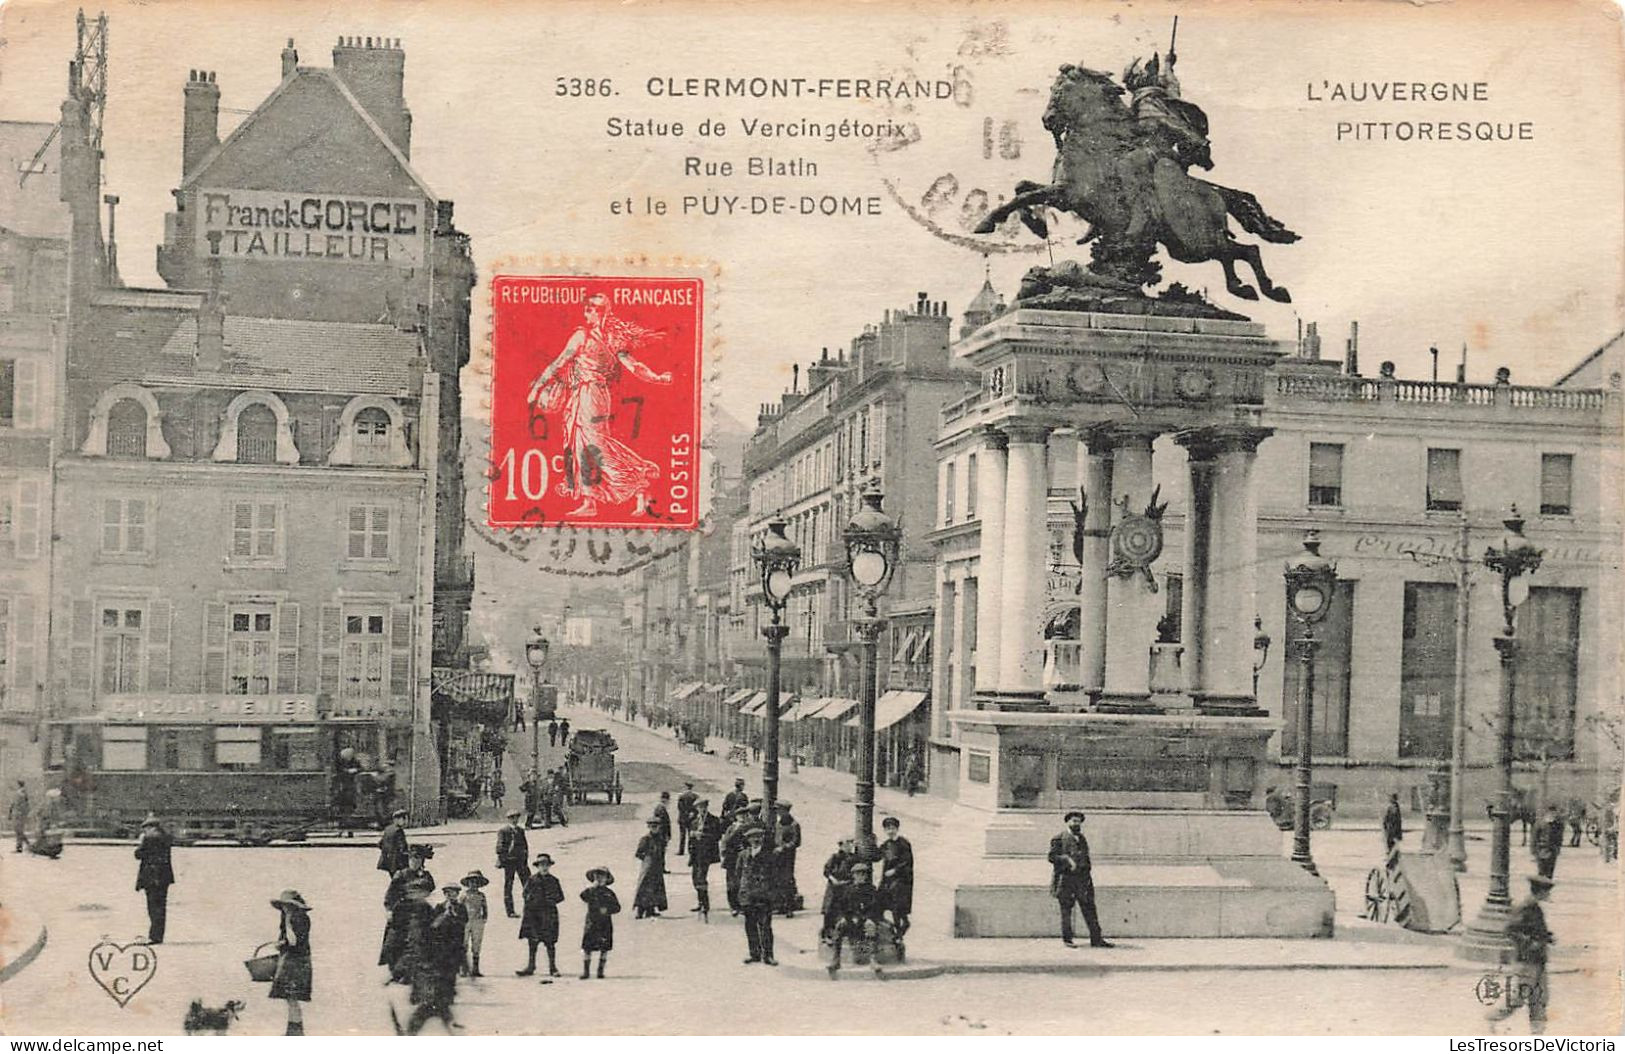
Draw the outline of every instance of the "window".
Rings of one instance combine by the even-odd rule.
[[[348,704],[382,703],[387,694],[387,674],[389,645],[386,615],[381,611],[346,610],[343,620],[343,639],[341,657],[341,695]]]
[[[147,499],[141,498],[104,498],[103,510],[101,552],[105,555],[135,555],[148,553],[149,508]]]
[[[144,611],[138,607],[104,607],[101,611],[98,629],[99,677],[100,691],[104,694],[133,692],[141,690],[141,659],[144,640]]]
[[[952,524],[955,518],[956,490],[956,463],[952,460],[945,462],[944,524]]]
[[[269,767],[277,770],[306,772],[321,771],[323,767],[319,757],[319,741],[316,728],[304,726],[271,727],[270,734],[271,755]]]
[[[1428,449],[1427,454],[1427,479],[1426,508],[1430,511],[1452,511],[1462,509],[1462,490],[1460,468],[1460,451],[1455,449]]]
[[[391,555],[391,520],[389,507],[380,505],[352,505],[348,509],[347,557],[353,560],[388,560]]]
[[[252,560],[273,560],[281,555],[281,527],[280,506],[277,502],[254,501],[232,502],[232,533],[230,554],[233,561]]]
[[[257,768],[261,766],[262,748],[261,729],[257,726],[215,726],[215,764],[221,768]]]
[[[383,464],[388,463],[391,443],[390,432],[391,423],[388,413],[381,408],[369,407],[358,412],[354,419],[354,459],[356,464]]]
[[[237,439],[236,462],[246,464],[276,464],[278,422],[274,411],[262,403],[252,403],[242,408],[237,417]]]
[[[1405,583],[1402,614],[1403,632],[1399,726],[1399,755],[1405,758],[1441,758],[1449,756],[1454,717],[1457,605],[1457,592],[1454,583]]]
[[[1327,617],[1315,630],[1319,645],[1315,653],[1312,747],[1314,755],[1341,756],[1347,755],[1354,600],[1354,584],[1350,581],[1339,581]],[[1283,713],[1282,756],[1295,756],[1300,661],[1285,661],[1283,668]],[[1300,620],[1287,613],[1286,618],[1284,655],[1295,655],[1295,643],[1302,639],[1303,626]]]
[[[1567,760],[1574,756],[1578,658],[1582,625],[1580,621],[1582,590],[1534,586],[1517,613],[1517,635],[1520,640],[1516,673],[1515,749],[1517,757],[1528,760]]]
[[[15,360],[5,359],[0,361],[0,427],[11,427],[15,426],[16,372],[17,364]]]
[[[109,409],[107,425],[107,455],[111,457],[140,459],[146,457],[148,424],[146,408],[134,399],[121,399]]]
[[[152,768],[169,771],[200,771],[208,768],[208,749],[210,738],[210,729],[206,727],[158,727],[153,729],[149,755]]]
[[[965,497],[965,515],[967,519],[975,518],[976,514],[978,492],[977,463],[977,454],[973,452],[968,455]]]
[[[276,651],[273,612],[269,606],[254,605],[232,608],[229,614],[227,644],[227,669],[226,690],[229,695],[268,695],[273,683]]]
[[[147,725],[124,726],[118,725],[106,725],[101,730],[102,747],[101,768],[110,771],[140,771],[148,768],[148,748]]]
[[[1567,516],[1571,514],[1572,498],[1573,456],[1569,454],[1543,454],[1541,460],[1540,493],[1540,511],[1543,516]]]
[[[1340,444],[1311,443],[1309,451],[1309,473],[1308,504],[1312,506],[1340,506],[1344,447]]]

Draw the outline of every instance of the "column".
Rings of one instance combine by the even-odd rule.
[[[1211,488],[1210,550],[1203,614],[1203,683],[1198,705],[1207,711],[1256,711],[1252,688],[1253,620],[1257,611],[1257,502],[1252,473],[1258,444],[1272,432],[1268,429],[1225,426],[1207,431],[1215,452]]]
[[[977,630],[977,652],[974,689],[977,697],[990,698],[1000,685],[1000,606],[1004,541],[1005,503],[1007,476],[1007,444],[1004,434],[990,428],[984,431],[978,461],[978,507],[980,520]]]
[[[1188,482],[1185,518],[1183,592],[1181,614],[1181,640],[1184,650],[1182,658],[1186,689],[1193,699],[1199,699],[1205,687],[1203,664],[1206,647],[1206,601],[1212,546],[1212,508],[1216,450],[1206,430],[1182,432],[1176,439],[1187,451]]]
[[[1083,687],[1093,696],[1104,686],[1107,632],[1107,568],[1112,512],[1111,498],[1112,478],[1112,437],[1109,429],[1101,428],[1086,433],[1082,438],[1086,451],[1082,468],[1083,499],[1086,503],[1080,577],[1080,674]]]
[[[1126,576],[1109,576],[1107,585],[1106,667],[1099,705],[1106,709],[1148,707],[1150,694],[1149,666],[1150,645],[1155,641],[1161,596],[1151,591],[1139,573]],[[1151,428],[1125,428],[1117,431],[1112,466],[1112,503],[1120,508],[1113,513],[1114,522],[1121,519],[1123,502],[1131,514],[1143,514],[1155,487],[1152,468],[1152,443],[1158,432]]]
[[[1047,510],[1048,483],[1047,427],[1013,423],[1004,429],[1008,439],[1008,461],[1004,513],[1004,539],[1000,604],[1000,678],[997,690],[1002,703],[1043,702],[1043,612],[1046,604],[1048,539]]]

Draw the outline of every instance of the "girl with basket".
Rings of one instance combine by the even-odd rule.
[[[312,999],[312,967],[310,937],[310,908],[297,890],[284,890],[279,897],[269,902],[280,911],[280,930],[277,945],[277,959],[269,995],[270,999],[281,999],[287,1002],[286,1035],[304,1035],[301,1003]]]

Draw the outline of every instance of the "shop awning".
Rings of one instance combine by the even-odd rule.
[[[817,714],[818,719],[835,721],[840,719],[859,706],[858,700],[839,697],[826,697],[823,708]]]
[[[809,714],[821,705],[821,699],[817,697],[804,697],[798,699],[793,705],[784,707],[781,711],[780,723],[799,721],[811,715]]]
[[[877,700],[875,726],[877,732],[890,727],[912,714],[927,698],[928,693],[920,691],[893,690],[887,692]],[[857,727],[859,723],[858,717],[854,716],[846,722],[850,726]]]
[[[767,698],[766,693],[758,691],[754,693],[747,703],[740,707],[738,712],[741,714],[751,715],[759,713],[765,705]]]
[[[794,716],[794,720],[800,721],[815,717],[830,701],[828,697],[810,697],[802,699],[797,711]]]
[[[736,691],[728,696],[723,701],[724,707],[732,708],[740,705],[754,693],[753,689],[746,688]]]
[[[683,701],[700,689],[703,685],[699,682],[692,682],[681,685],[671,693],[670,697],[672,701]]]

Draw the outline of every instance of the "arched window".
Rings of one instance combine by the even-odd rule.
[[[383,408],[369,407],[356,412],[353,424],[353,453],[356,464],[376,465],[389,463],[391,443],[391,422],[388,413]]]
[[[236,462],[246,464],[274,464],[277,460],[277,420],[275,412],[267,405],[255,403],[244,407],[237,416],[237,439]]]
[[[118,400],[109,410],[107,421],[107,455],[111,457],[143,459],[147,456],[148,434],[148,412],[141,403],[132,398]]]

